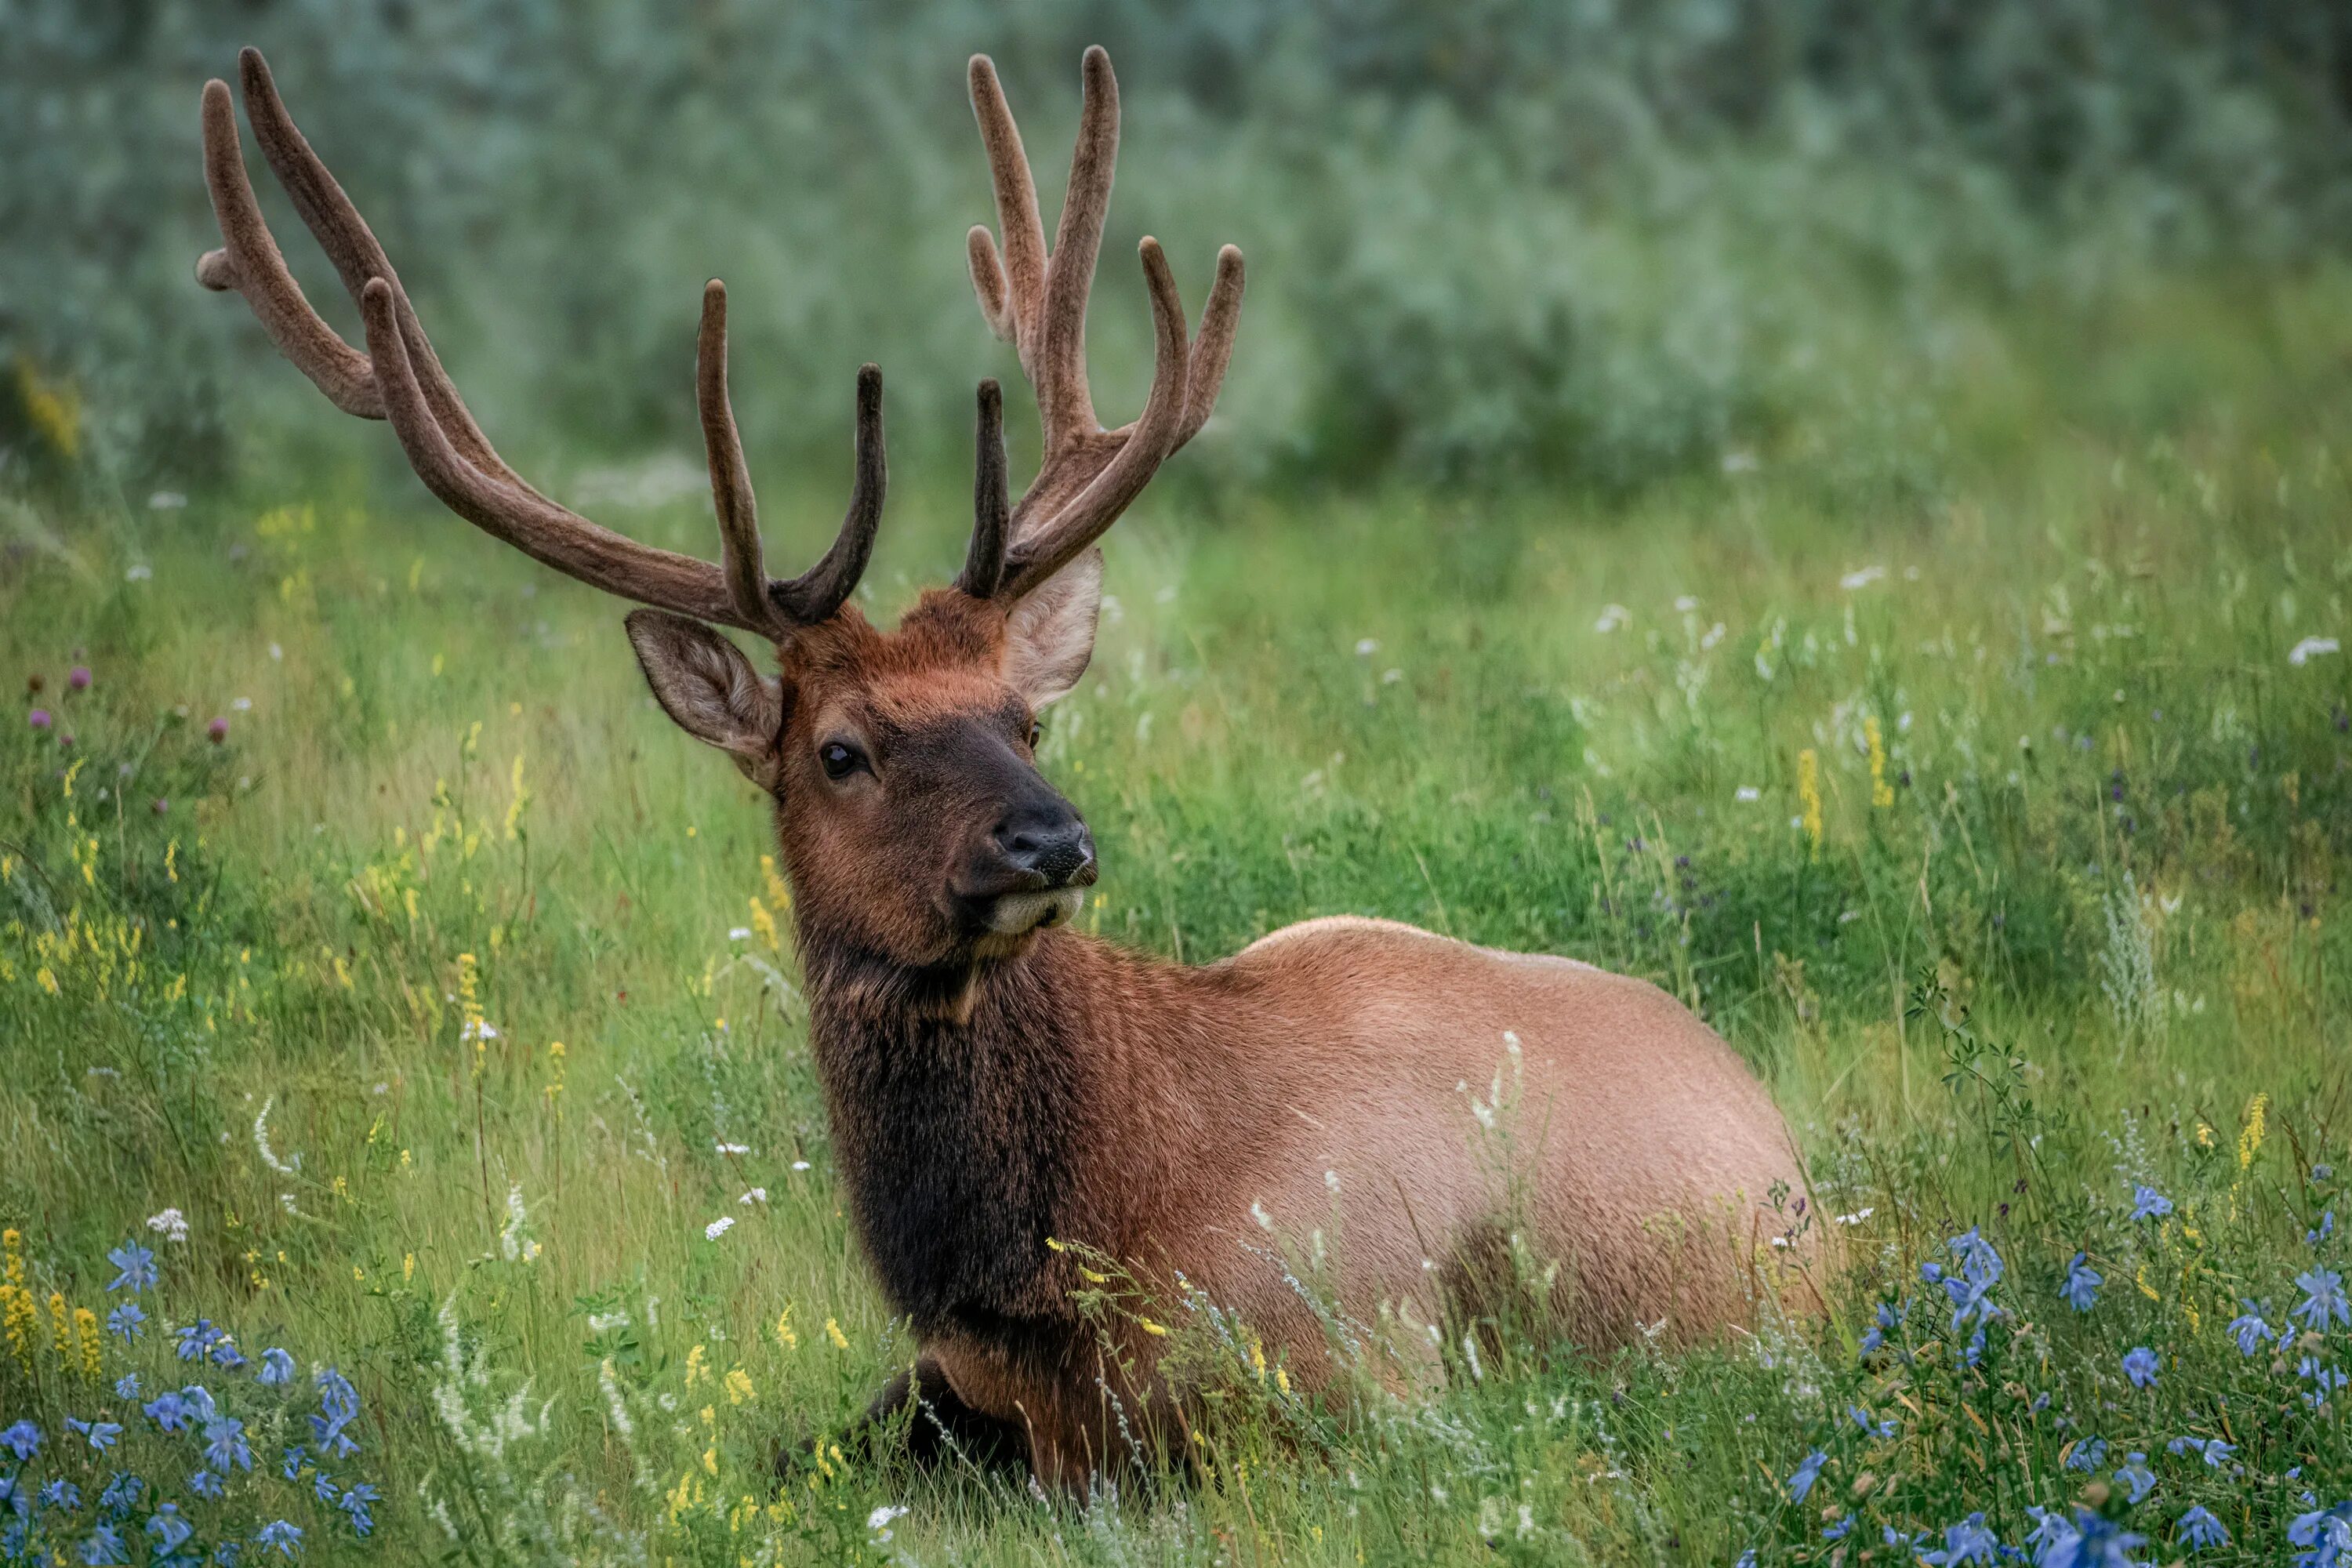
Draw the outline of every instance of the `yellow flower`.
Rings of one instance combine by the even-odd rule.
[[[787,1351],[797,1349],[798,1342],[797,1336],[790,1322],[791,1305],[787,1305],[780,1314],[774,1326],[774,1334],[780,1345]]]
[[[2267,1093],[2257,1093],[2250,1103],[2238,1147],[2238,1162],[2242,1169],[2250,1166],[2264,1138]]]
[[[697,1343],[690,1349],[687,1358],[685,1374],[685,1385],[690,1388],[698,1381],[710,1375],[705,1362],[706,1347],[701,1343]]]
[[[1808,747],[1800,752],[1798,783],[1802,827],[1813,853],[1818,855],[1823,840],[1822,800],[1820,790],[1817,753]]]
[[[48,1300],[52,1328],[53,1345],[60,1364],[68,1363],[73,1344],[71,1317],[67,1301],[62,1293],[53,1291]]]
[[[1865,717],[1864,725],[1873,805],[1874,808],[1885,809],[1895,805],[1894,790],[1885,778],[1886,755],[1879,721],[1874,714]]]
[[[89,1308],[76,1308],[74,1313],[75,1330],[80,1353],[82,1373],[87,1378],[94,1380],[100,1375],[102,1349],[100,1327],[97,1315]]]
[[[69,384],[55,385],[43,378],[28,358],[20,355],[16,362],[20,399],[26,419],[56,452],[69,462],[79,458],[80,406],[78,392]]]
[[[1136,1321],[1140,1328],[1147,1333],[1155,1337],[1164,1337],[1168,1331],[1165,1327],[1149,1319],[1139,1317]]]
[[[752,1402],[755,1396],[754,1386],[748,1373],[739,1367],[730,1370],[724,1380],[724,1384],[730,1405],[740,1405]]]
[[[825,1332],[836,1349],[846,1351],[849,1347],[848,1342],[834,1318],[829,1316],[824,1325]]]

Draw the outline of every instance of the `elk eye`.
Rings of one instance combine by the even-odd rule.
[[[821,764],[828,777],[837,781],[866,765],[866,758],[856,746],[837,740],[826,742],[820,749],[819,757]]]
[[[1028,746],[1034,752],[1042,740],[1042,722],[1033,719],[1030,724],[1028,733]]]

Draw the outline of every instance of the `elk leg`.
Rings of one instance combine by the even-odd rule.
[[[927,1354],[889,1380],[849,1434],[861,1452],[884,1458],[884,1445],[901,1416],[908,1416],[897,1454],[922,1468],[961,1458],[982,1468],[1026,1466],[1027,1444],[1021,1426],[976,1410],[955,1394],[937,1359]]]

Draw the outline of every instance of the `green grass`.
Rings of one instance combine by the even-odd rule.
[[[1204,1315],[1159,1303],[1218,1394],[1194,1469],[1079,1510],[963,1471],[912,1480],[830,1456],[776,1491],[773,1445],[837,1429],[910,1350],[875,1293],[843,1213],[788,945],[772,946],[765,812],[748,786],[653,710],[608,604],[499,550],[398,485],[290,473],[171,512],[28,500],[0,574],[0,672],[46,680],[0,731],[0,1219],[21,1233],[23,1358],[0,1341],[0,1415],[46,1434],[22,1479],[79,1479],[82,1510],[43,1516],[73,1551],[114,1468],[152,1483],[121,1527],[137,1556],[159,1497],[212,1540],[289,1518],[313,1560],[1127,1562],[1913,1562],[1971,1512],[2018,1545],[2032,1507],[2103,1509],[2175,1560],[2180,1514],[2205,1505],[2233,1537],[2200,1561],[2279,1563],[2294,1519],[2352,1494],[2343,1399],[2306,1399],[2352,1344],[2345,1324],[2242,1355],[2228,1325],[2249,1299],[2275,1331],[2344,1243],[2306,1239],[2339,1191],[2352,956],[2335,898],[2352,861],[2346,658],[2288,658],[2304,637],[2345,636],[2352,498],[2352,279],[2169,291],[1956,342],[1944,380],[1766,445],[1755,470],[1612,500],[1155,496],[1118,529],[1094,672],[1049,722],[1046,769],[1096,825],[1106,876],[1084,920],[1122,942],[1206,961],[1291,920],[1351,910],[1645,973],[1703,1010],[1773,1085],[1854,1263],[1830,1324],[1715,1350],[1585,1360],[1517,1339],[1403,1402],[1363,1378],[1313,1409],[1217,1346]],[[110,1383],[184,1381],[164,1329],[203,1318],[299,1363],[285,1387],[215,1366],[205,1380],[247,1425],[257,1464],[215,1501],[188,1491],[202,1439],[162,1435]],[[383,1491],[368,1542],[279,1470],[332,1363],[358,1388],[357,1455],[303,1462]],[[964,521],[947,485],[902,485],[870,588],[884,611],[952,568]],[[59,1357],[47,1300],[107,1311],[110,1248],[135,1236],[158,1254],[144,1336]],[[1923,1264],[1974,1226],[2006,1263],[1975,1366]],[[771,483],[771,552],[803,554],[834,503]],[[708,521],[692,506],[607,520],[678,547],[703,548]],[[131,1431],[101,1459],[61,1422],[104,1413]],[[2078,1249],[2105,1279],[2087,1313],[2058,1295]],[[1902,1309],[1885,1350],[1859,1352],[1880,1302]],[[2142,1503],[2115,1474],[2137,1451],[2156,1485]],[[1825,1467],[1801,1505],[1785,1483],[1813,1450]],[[2156,1386],[2133,1388],[2120,1358],[2147,1346]],[[144,1227],[168,1205],[186,1216],[184,1243]],[[2176,1206],[2133,1222],[2137,1183]]]

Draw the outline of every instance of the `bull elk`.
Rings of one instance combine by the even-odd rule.
[[[1098,424],[1087,381],[1084,322],[1112,180],[1119,117],[1111,64],[1099,47],[1084,56],[1082,120],[1054,247],[1048,251],[1025,153],[990,60],[971,60],[969,88],[992,176],[1002,249],[983,226],[968,235],[970,270],[988,325],[1013,344],[1043,419],[1043,462],[1017,505],[1009,502],[997,384],[980,383],[974,524],[961,574],[883,629],[849,602],[877,532],[886,484],[878,371],[858,375],[852,499],[835,542],[800,577],[769,577],[728,389],[725,289],[712,280],[703,297],[696,388],[722,548],[718,564],[637,544],[549,500],[499,458],[460,400],[382,247],[289,116],[257,51],[240,58],[246,106],[262,153],[361,309],[366,349],[348,345],[309,307],[258,213],[226,84],[207,82],[202,106],[206,179],[226,244],[197,264],[203,285],[242,293],[281,352],[346,413],[389,421],[418,478],[457,515],[560,572],[638,604],[625,627],[654,696],[681,728],[724,752],[772,798],[837,1159],[879,1286],[921,1346],[876,1410],[920,1402],[912,1443],[1001,1443],[1049,1487],[1081,1488],[1187,1408],[1139,1324],[1082,1320],[1077,1240],[1161,1289],[1181,1280],[1246,1321],[1302,1379],[1328,1375],[1322,1323],[1273,1257],[1261,1226],[1299,1236],[1347,1205],[1332,1286],[1344,1313],[1475,1322],[1507,1238],[1464,1086],[1486,1086],[1508,1050],[1519,1079],[1526,1245],[1559,1264],[1548,1308],[1576,1343],[1603,1348],[1663,1318],[1686,1338],[1751,1321],[1779,1262],[1812,1251],[1768,1193],[1803,1199],[1801,1170],[1765,1088],[1717,1034],[1654,985],[1560,957],[1499,952],[1380,919],[1311,919],[1202,967],[1124,952],[1070,928],[1097,877],[1096,849],[1080,812],[1038,772],[1036,715],[1078,683],[1096,640],[1103,533],[1209,416],[1225,372],[1243,299],[1242,256],[1226,247],[1196,336],[1158,243],[1139,245],[1157,341],[1153,375],[1140,416],[1113,430]],[[766,677],[718,626],[769,639],[777,675]]]

